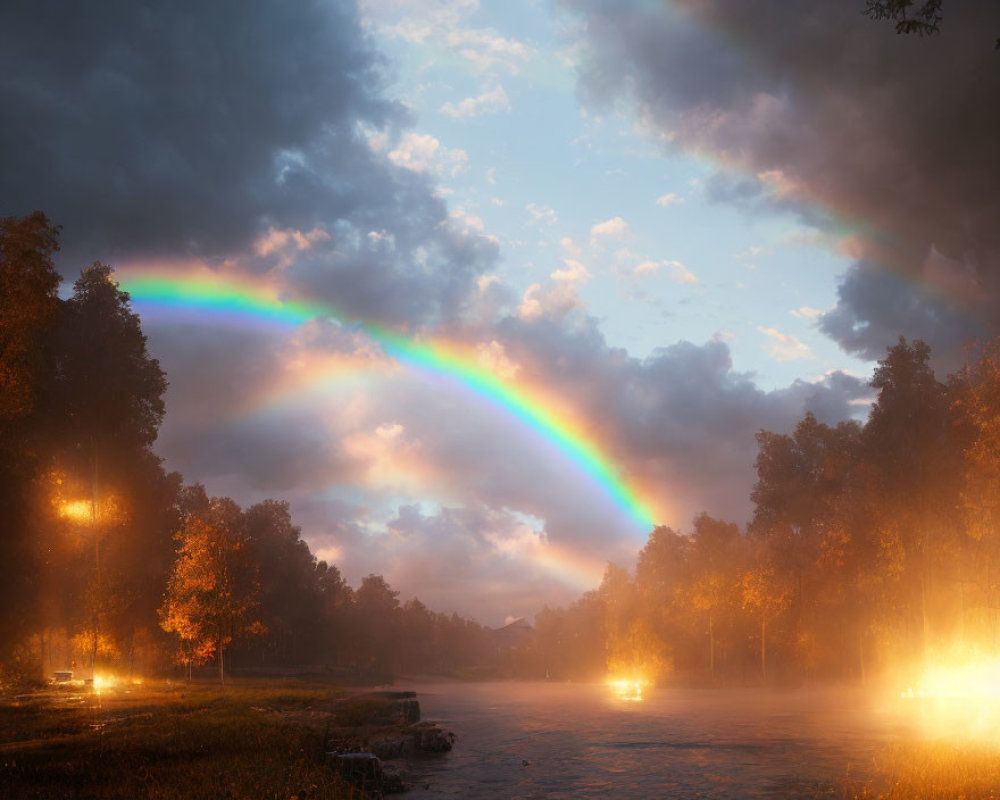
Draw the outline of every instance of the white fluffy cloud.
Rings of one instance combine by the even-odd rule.
[[[386,157],[394,164],[419,173],[428,171],[438,174],[453,176],[467,169],[469,160],[468,155],[463,149],[451,149],[443,146],[437,138],[429,134],[421,134],[408,130],[400,138],[393,149],[388,152]]]
[[[645,260],[637,264],[628,274],[633,277],[639,277],[645,275],[656,274],[662,270],[666,271],[672,281],[679,284],[693,285],[698,283],[697,277],[681,262],[674,260],[655,261]]]
[[[774,328],[758,326],[757,330],[770,339],[770,343],[762,347],[774,361],[782,362],[815,358],[809,347],[790,334],[786,334]]]
[[[656,205],[666,208],[675,205],[683,204],[685,201],[684,197],[673,193],[668,193],[658,197],[656,200]]]
[[[502,85],[498,84],[494,89],[474,97],[468,97],[457,103],[446,102],[441,109],[442,113],[457,119],[471,118],[480,116],[484,114],[490,114],[510,110],[510,101]]]
[[[591,239],[592,243],[597,243],[604,239],[621,240],[627,235],[630,229],[628,224],[621,216],[616,216],[605,221],[596,224],[591,227]]]

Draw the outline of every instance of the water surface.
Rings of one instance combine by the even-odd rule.
[[[907,722],[890,706],[871,703],[870,694],[857,690],[776,691],[760,689],[701,690],[666,688],[648,691],[641,702],[625,702],[603,685],[499,682],[475,684],[456,683],[416,685],[424,718],[441,723],[458,736],[454,750],[446,756],[417,763],[410,771],[416,784],[410,796],[422,798],[514,799],[651,798],[799,798],[829,795],[835,782],[847,777],[863,779],[873,776],[872,756],[890,740],[908,736]]]

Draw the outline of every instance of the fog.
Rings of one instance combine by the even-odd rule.
[[[924,725],[927,711],[879,689],[843,688],[768,690],[737,688],[710,691],[670,687],[649,690],[641,702],[623,701],[601,683],[506,683],[418,685],[423,711],[456,733],[458,745],[446,760],[421,766],[413,796],[424,798],[465,797],[471,800],[506,797],[587,798],[677,798],[816,797],[847,780],[881,780],[873,763],[890,742],[925,742],[941,735]]]

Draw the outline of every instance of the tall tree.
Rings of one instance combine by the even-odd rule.
[[[39,522],[37,479],[46,462],[36,437],[41,420],[39,409],[44,380],[50,368],[50,341],[60,308],[57,291],[60,280],[52,264],[52,254],[58,250],[58,231],[40,211],[22,219],[0,218],[0,507],[3,518],[0,528],[0,662],[0,671],[15,643],[24,635],[37,608],[41,560],[37,545],[41,537],[33,527]]]
[[[873,486],[879,493],[879,518],[873,522],[885,544],[883,552],[897,552],[904,578],[900,585],[908,596],[910,637],[925,654],[931,638],[933,585],[947,563],[951,533],[957,530],[957,512],[960,502],[963,448],[952,412],[952,401],[947,387],[937,380],[930,365],[931,348],[918,339],[909,344],[902,336],[879,362],[870,385],[879,392],[862,436],[863,457]]]
[[[0,437],[10,424],[34,410],[42,379],[48,369],[47,358],[50,353],[48,340],[59,313],[58,288],[61,280],[52,263],[52,254],[58,250],[58,227],[52,225],[43,213],[37,211],[24,219],[0,218]]]
[[[397,591],[393,590],[381,575],[370,574],[363,579],[355,594],[356,625],[355,640],[359,646],[363,666],[383,677],[390,677],[393,673],[398,652],[400,606]]]
[[[970,538],[968,563],[964,575],[973,582],[973,595],[968,603],[982,620],[977,627],[985,628],[982,638],[992,641],[994,648],[1000,647],[1000,337],[987,344],[977,362],[954,380],[957,410],[969,427],[969,444],[966,449],[964,466],[965,482],[962,493],[965,528]]]
[[[59,466],[74,480],[85,485],[90,507],[90,533],[93,541],[92,580],[85,600],[91,608],[91,667],[96,665],[101,620],[111,611],[113,583],[105,579],[101,552],[112,529],[119,536],[141,537],[143,531],[134,524],[136,517],[106,519],[99,511],[117,498],[123,498],[132,479],[150,466],[151,448],[164,413],[163,395],[167,384],[158,362],[149,355],[139,318],[130,308],[128,294],[119,289],[108,266],[97,263],[81,272],[72,297],[65,303],[54,345],[55,366],[49,391],[53,444]]]
[[[306,663],[318,654],[320,642],[316,634],[322,624],[322,611],[315,558],[302,538],[300,529],[292,523],[288,503],[269,499],[250,507],[245,513],[247,542],[252,559],[259,567],[260,593],[260,616],[268,634],[254,641],[254,649],[267,661],[283,663]]]
[[[737,585],[744,555],[745,547],[737,525],[712,518],[704,513],[695,518],[692,554],[692,583],[690,591],[690,600],[695,609],[704,614],[707,624],[710,675],[714,681],[716,676],[717,644],[720,627],[731,629],[737,615]]]
[[[212,498],[207,510],[189,514],[177,536],[179,548],[160,614],[162,628],[180,637],[183,657],[188,663],[202,661],[214,656],[218,664],[220,683],[225,679],[225,650],[235,637],[263,633],[263,626],[256,615],[259,603],[258,571],[250,556],[246,538],[244,518],[238,506],[230,498]]]
[[[791,597],[787,585],[773,567],[761,562],[754,568],[743,574],[741,585],[743,606],[756,615],[760,623],[760,667],[762,679],[767,682],[767,639],[768,623],[772,621],[788,607]]]

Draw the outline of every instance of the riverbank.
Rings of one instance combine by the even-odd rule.
[[[304,800],[339,800],[359,795],[330,762],[328,752],[366,749],[372,741],[391,741],[410,729],[414,714],[399,718],[399,697],[346,692],[322,683],[237,680],[230,684],[123,683],[103,688],[99,693],[80,686],[62,686],[0,700],[0,797],[105,800],[139,797],[149,800],[218,800],[222,798],[272,798]]]

